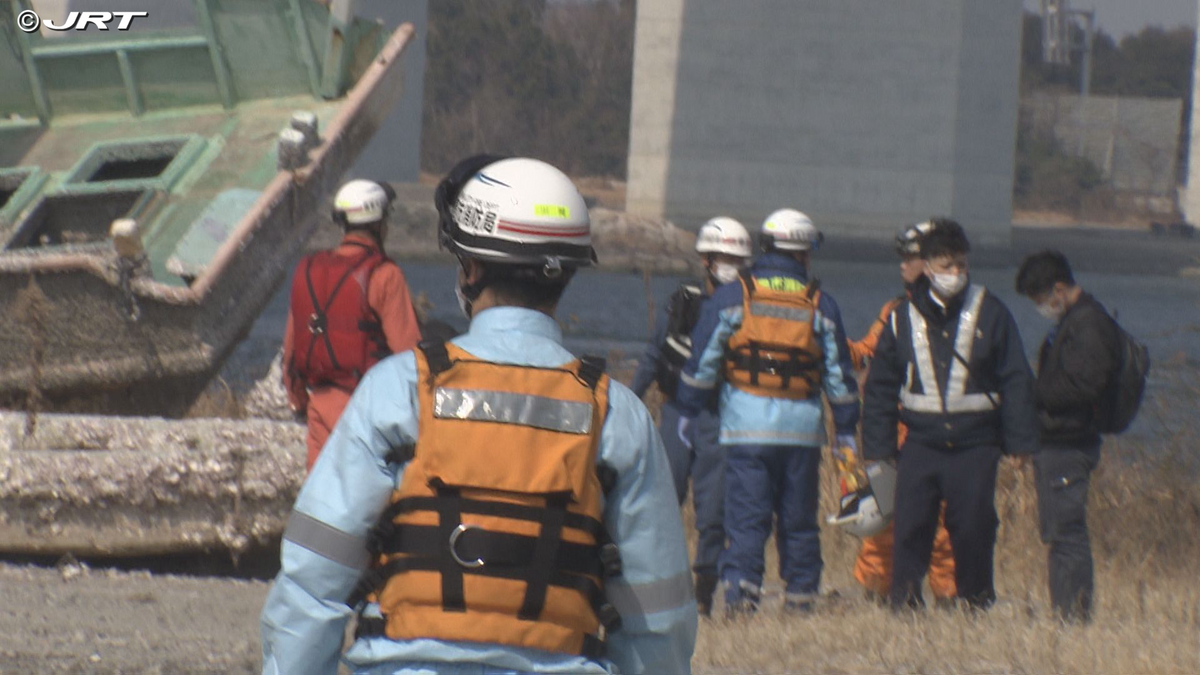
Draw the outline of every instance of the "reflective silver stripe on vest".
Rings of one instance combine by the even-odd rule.
[[[808,309],[804,309],[782,306],[760,302],[750,302],[750,310],[753,315],[799,322],[811,322],[812,318],[812,311]]]
[[[666,346],[672,351],[682,356],[684,360],[690,358],[692,351],[690,342],[690,338],[681,338],[689,344],[684,344],[672,335],[667,335],[666,340]]]
[[[685,373],[680,373],[680,380],[692,388],[704,390],[711,390],[716,388],[716,381],[707,381],[698,379]]]
[[[966,385],[969,373],[961,359],[955,357],[950,367],[944,403],[940,392],[932,357],[926,320],[911,302],[909,308],[912,342],[916,363],[916,374],[920,379],[925,394],[913,393],[913,368],[909,369],[905,385],[901,393],[901,403],[907,409],[915,412],[938,413],[984,412],[995,409],[1000,404],[1000,393],[987,393],[966,394]],[[969,359],[972,352],[984,291],[983,287],[971,285],[959,318],[953,349],[964,359]]]
[[[473,390],[439,387],[435,392],[434,414],[435,418],[493,422],[519,425],[574,434],[590,434],[593,417],[592,403],[560,400],[541,396],[498,391]]]
[[[370,561],[365,539],[347,533],[302,512],[294,511],[290,514],[283,536],[284,540],[291,542],[323,557],[351,568],[362,570],[367,568]]]
[[[605,588],[608,600],[622,617],[626,617],[651,614],[681,608],[693,600],[692,578],[690,571],[668,578],[640,584],[630,584],[619,578],[607,580]]]

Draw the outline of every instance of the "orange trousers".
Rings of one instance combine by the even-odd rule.
[[[890,523],[883,532],[863,540],[854,570],[854,576],[864,588],[885,597],[891,589],[894,545],[894,526]],[[933,546],[928,577],[931,591],[936,598],[953,598],[956,594],[954,558],[949,535],[945,527],[945,506],[943,502]]]
[[[309,390],[306,412],[307,422],[307,458],[306,471],[311,470],[321,450],[349,401],[352,393],[332,386]]]

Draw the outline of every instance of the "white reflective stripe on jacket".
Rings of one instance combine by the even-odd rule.
[[[911,301],[908,308],[912,345],[916,363],[915,373],[910,363],[905,384],[901,391],[901,402],[904,408],[914,412],[939,413],[986,412],[997,408],[1000,403],[1000,392],[965,393],[969,374],[967,366],[972,353],[980,311],[985,291],[982,286],[970,285],[959,317],[945,395],[941,393],[931,349],[927,322]],[[919,379],[923,393],[914,393],[914,373]]]

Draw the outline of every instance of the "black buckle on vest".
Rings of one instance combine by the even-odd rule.
[[[440,341],[430,340],[419,342],[418,347],[424,354],[432,375],[435,376],[450,369],[452,362],[449,357],[447,348],[445,343]]]
[[[396,531],[396,524],[390,520],[381,520],[369,530],[366,542],[366,548],[369,554],[374,558],[382,554],[385,549],[385,543],[395,535]]]
[[[606,642],[593,635],[585,634],[583,638],[583,646],[581,652],[582,657],[592,660],[598,660],[604,657],[606,653]]]
[[[391,448],[384,458],[388,464],[403,465],[412,460],[415,455],[415,444],[410,443]]]
[[[367,617],[359,616],[355,629],[354,634],[355,639],[384,636],[386,633],[386,619],[379,617]]]
[[[606,577],[612,577],[621,575],[623,568],[621,556],[618,548],[615,543],[610,542],[600,547],[599,551],[599,555],[603,568]]]
[[[607,633],[621,629],[622,620],[619,613],[611,603],[605,602],[596,609],[596,614],[599,621]]]
[[[598,462],[596,466],[596,473],[602,490],[607,496],[615,487],[618,479],[618,475],[616,470],[606,462]]]
[[[606,370],[606,359],[596,356],[588,355],[581,357],[578,373],[580,377],[587,385],[591,389],[595,389]]]
[[[315,312],[310,315],[307,324],[307,326],[310,332],[315,335],[320,335],[324,334],[327,327],[327,320],[323,313]]]

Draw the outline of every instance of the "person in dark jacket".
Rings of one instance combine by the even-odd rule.
[[[1049,545],[1048,563],[1050,596],[1055,611],[1065,620],[1090,620],[1093,591],[1093,565],[1086,519],[1086,505],[1090,474],[1099,462],[1101,438],[1095,413],[1109,390],[1120,361],[1120,345],[1116,325],[1103,306],[1075,283],[1067,258],[1058,251],[1045,251],[1027,256],[1016,276],[1016,291],[1030,298],[1043,316],[1055,323],[1040,348],[1037,377],[1034,389],[1043,450],[1033,459],[1042,540]]]
[[[955,558],[955,579],[959,597],[973,607],[986,608],[995,600],[993,558],[998,519],[993,501],[999,457],[1037,452],[1038,443],[1031,375],[1016,324],[1004,303],[968,279],[969,242],[960,224],[947,219],[921,243],[926,276],[915,283],[910,297],[893,311],[881,335],[864,390],[863,457],[872,461],[897,461],[894,568],[890,600],[894,609],[924,606],[920,584],[929,565],[941,500],[946,502],[945,520]],[[897,446],[897,422],[902,422],[909,429],[902,451]]]
[[[659,426],[680,505],[684,502],[691,477],[696,529],[698,537],[693,565],[697,606],[700,616],[710,616],[713,596],[718,583],[718,562],[725,545],[724,514],[724,455],[718,442],[718,421],[715,401],[697,416],[694,424],[687,424],[676,400],[681,370],[691,355],[691,333],[699,317],[702,304],[716,288],[736,281],[739,273],[750,261],[753,255],[749,232],[739,221],[727,217],[716,217],[706,222],[698,231],[695,250],[702,258],[706,279],[702,282],[683,282],[670,297],[656,323],[656,335],[639,362],[630,388],[640,399],[654,382],[665,399],[661,407]]]

